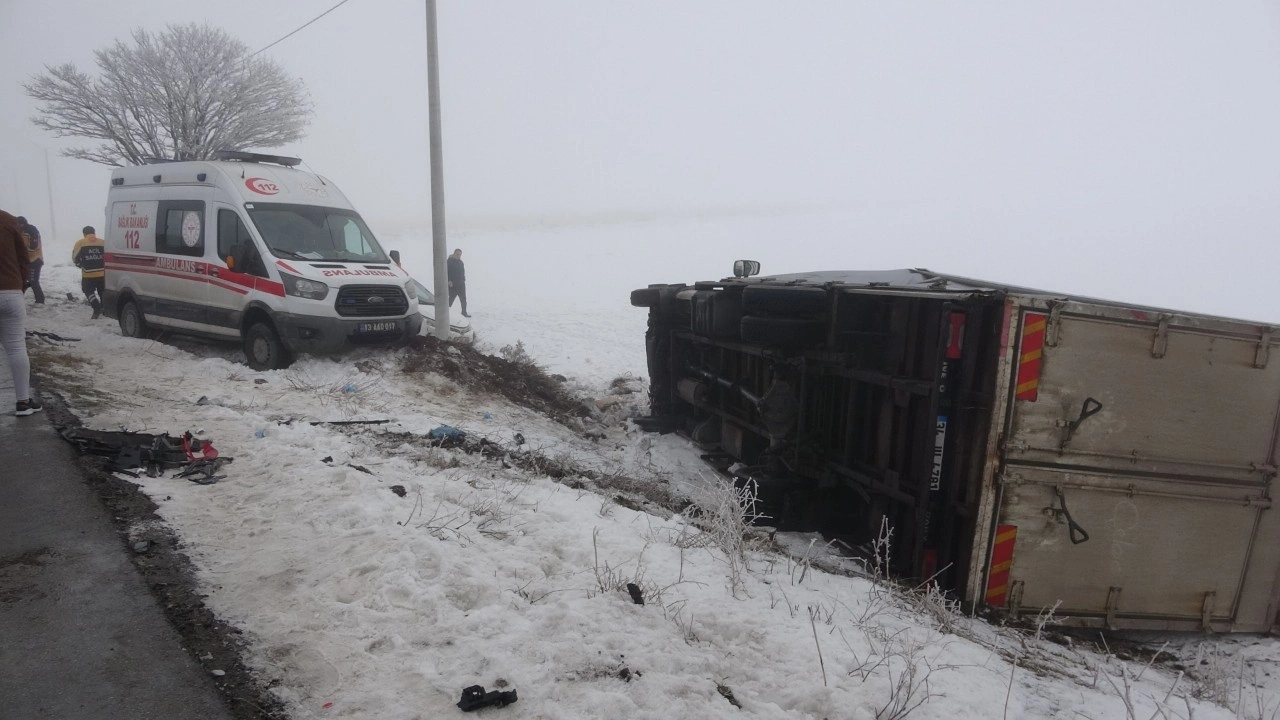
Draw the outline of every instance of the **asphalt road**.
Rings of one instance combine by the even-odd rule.
[[[45,413],[19,418],[12,416],[15,400],[7,364],[0,352],[0,720],[46,718],[66,720],[219,720],[231,718],[211,677],[187,654],[129,558],[129,552],[100,501],[82,478],[71,447],[57,436]]]

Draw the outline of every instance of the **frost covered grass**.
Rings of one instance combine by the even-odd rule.
[[[34,328],[82,338],[81,342],[42,348],[36,362],[91,427],[198,433],[234,459],[223,482],[203,487],[169,476],[138,479],[197,565],[210,609],[245,632],[251,664],[296,718],[429,718],[452,716],[460,689],[471,684],[518,689],[517,717],[722,718],[1136,718],[1271,719],[1280,703],[1266,673],[1275,668],[1274,641],[1173,642],[1125,657],[1092,642],[1063,640],[1054,633],[1052,608],[1043,609],[1028,632],[968,618],[932,583],[903,587],[884,574],[894,535],[886,525],[866,565],[854,572],[819,539],[772,534],[754,526],[753,489],[709,474],[693,450],[676,438],[645,436],[616,421],[597,425],[600,438],[427,368],[404,373],[405,353],[360,352],[339,360],[305,358],[288,371],[254,372],[214,350],[122,338],[114,327],[69,304],[49,306],[30,319]],[[443,423],[465,430],[472,446],[434,447],[423,436]],[[385,425],[329,426],[332,420],[388,420]],[[67,274],[54,272],[48,285],[71,285]],[[594,386],[604,396],[620,371]],[[627,586],[635,585],[645,604],[635,603]]]

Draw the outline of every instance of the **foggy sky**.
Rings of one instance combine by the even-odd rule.
[[[803,257],[805,266],[769,268],[774,272],[845,268],[916,267],[1219,314],[1280,321],[1280,300],[1272,289],[1280,219],[1280,10],[1264,2],[883,3],[542,0],[538,2],[439,0],[446,197],[450,232],[464,237],[469,228],[502,227],[518,243],[521,224],[628,222],[683,216],[770,216],[770,233],[744,233],[740,256]],[[306,83],[318,111],[306,140],[276,151],[296,155],[340,185],[377,233],[404,234],[429,229],[424,13],[419,0],[353,0],[267,53]],[[54,221],[60,238],[102,221],[109,169],[55,156],[76,140],[55,140],[29,123],[34,108],[19,86],[45,65],[69,61],[91,71],[92,52],[139,26],[157,31],[170,22],[208,21],[258,49],[331,6],[337,0],[121,0],[117,2],[0,0],[0,154],[0,206],[51,230],[44,151],[52,152]],[[778,237],[779,215],[827,216],[828,222],[796,224],[817,231]],[[685,280],[675,256],[669,281]],[[643,247],[618,247],[619,262]]]

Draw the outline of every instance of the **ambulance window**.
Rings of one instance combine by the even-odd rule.
[[[260,254],[252,237],[238,214],[231,210],[222,209],[218,210],[218,258],[224,262],[229,256],[236,257],[236,271],[262,277],[268,277]]]
[[[159,253],[200,257],[204,256],[204,203],[200,201],[161,201],[159,206],[156,241],[156,249]]]
[[[337,220],[341,227],[344,249],[349,253],[359,256],[366,256],[372,253],[358,224],[350,218],[341,218]]]

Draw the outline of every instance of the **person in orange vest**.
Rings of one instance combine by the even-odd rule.
[[[93,226],[86,226],[82,229],[83,237],[75,243],[72,253],[72,261],[82,271],[82,290],[93,308],[92,319],[99,319],[102,311],[102,297],[105,290],[105,248],[103,240],[97,237]]]

